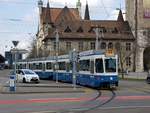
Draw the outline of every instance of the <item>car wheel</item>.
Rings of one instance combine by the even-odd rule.
[[[41,82],[37,81],[35,83],[37,84]]]
[[[26,83],[26,79],[24,77],[23,79],[23,83]]]

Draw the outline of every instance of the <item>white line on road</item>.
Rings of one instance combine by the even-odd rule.
[[[150,106],[121,106],[117,107],[108,107],[98,108],[101,109],[105,110],[114,109],[126,109],[130,108],[128,109],[139,108],[150,108]]]

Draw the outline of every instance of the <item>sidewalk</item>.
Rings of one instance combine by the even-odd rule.
[[[124,79],[133,79],[142,80],[146,80],[148,73],[146,72],[129,72],[128,74],[124,74]],[[123,75],[119,74],[119,77],[122,78],[122,76]]]
[[[9,85],[6,85],[1,88],[1,92],[0,93],[3,94],[25,94],[40,93],[83,93],[85,92],[85,88],[84,88],[80,86],[76,86],[76,88],[73,88],[75,87],[71,85],[73,84],[69,84],[58,82],[60,83],[56,83],[54,82],[52,80],[50,84],[35,84],[27,83],[25,84],[21,83],[17,83],[16,86],[16,91],[14,92],[10,92],[9,87]]]

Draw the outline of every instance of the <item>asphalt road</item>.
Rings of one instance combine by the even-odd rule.
[[[79,88],[85,92],[77,92],[67,93],[68,89],[60,86],[71,86],[71,84],[66,84],[60,83],[56,84],[57,85],[59,84],[59,87],[55,87],[55,90],[59,90],[57,91],[63,90],[67,92],[61,93],[39,93],[29,94],[31,93],[25,94],[0,94],[0,113],[149,113],[150,111],[150,84],[148,84],[144,81],[133,81],[121,80],[119,86],[116,90],[110,91],[112,90],[96,90],[88,88],[81,88],[83,87]],[[8,71],[1,71],[0,74],[0,83],[3,84],[7,82],[8,78]],[[55,84],[55,82],[51,81],[40,81],[42,82],[38,85],[43,84],[47,86],[55,85]],[[72,88],[68,90],[79,90],[77,89],[72,89]],[[46,87],[52,90],[51,87]],[[37,84],[32,84],[33,86]],[[28,84],[23,84],[26,85],[30,85]],[[29,88],[31,87],[27,87],[25,88]]]

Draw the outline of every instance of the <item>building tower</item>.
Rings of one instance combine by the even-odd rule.
[[[86,4],[85,13],[84,19],[86,20],[90,20],[90,17],[88,4],[87,0],[86,0]]]
[[[81,0],[78,0],[76,4],[76,7],[78,10],[80,17],[82,17],[81,6],[82,5],[80,1]]]
[[[145,49],[148,47],[150,47],[149,43],[150,43],[149,37],[150,25],[150,1],[148,0],[126,0],[126,18],[130,25],[132,31],[136,39],[136,49],[137,47],[136,51],[135,70],[136,72],[140,72],[144,71],[145,67],[143,66],[146,65],[143,60],[144,58],[145,53]]]
[[[43,2],[44,1],[40,0],[38,2],[39,14],[41,15],[42,12]]]

